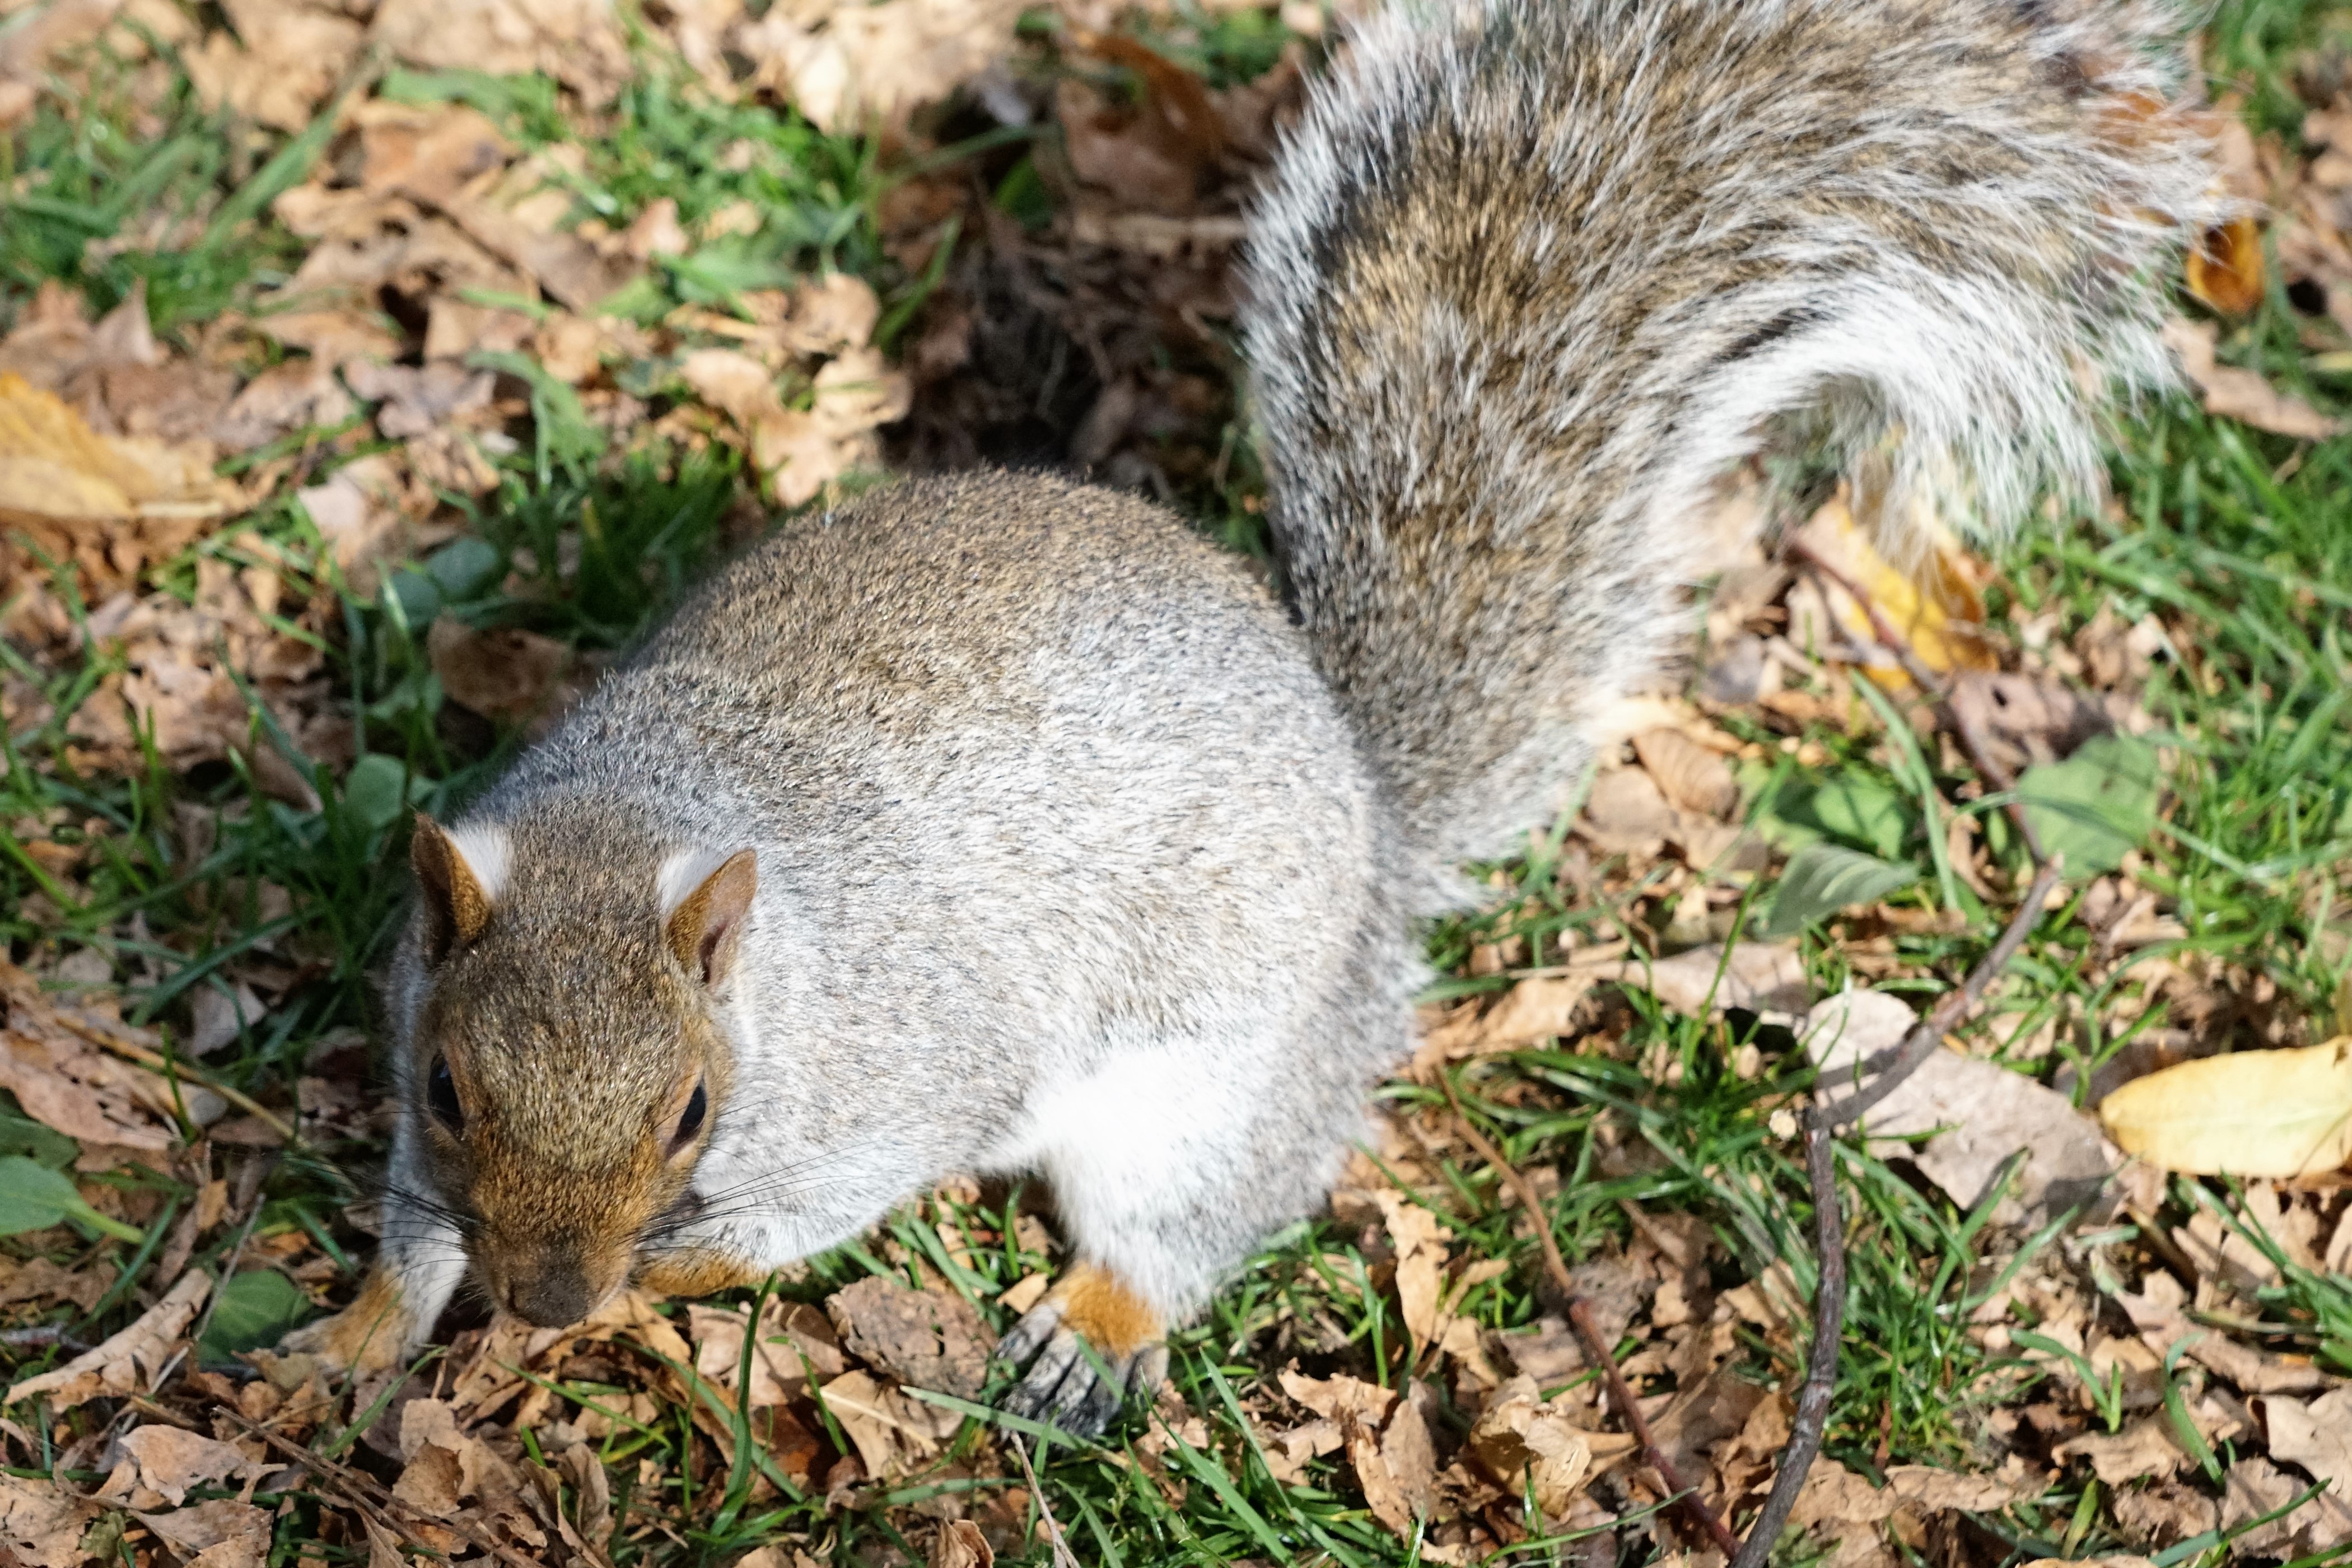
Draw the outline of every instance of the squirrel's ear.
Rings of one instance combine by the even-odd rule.
[[[666,941],[678,962],[712,987],[721,984],[731,972],[739,946],[740,934],[750,911],[757,884],[756,852],[746,847],[734,853],[705,876],[667,910]],[[663,880],[667,885],[682,873],[690,875],[700,867],[687,863],[666,868]]]
[[[469,845],[420,812],[415,821],[411,858],[426,921],[427,962],[437,963],[456,948],[468,945],[478,939],[487,926],[504,868],[504,839],[459,830]],[[484,863],[478,867],[468,849]]]

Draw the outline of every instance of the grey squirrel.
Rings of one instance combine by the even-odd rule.
[[[383,1365],[415,1349],[469,1268],[498,1306],[542,1325],[573,1321],[631,1279],[672,1293],[735,1286],[860,1232],[950,1171],[1046,1176],[1076,1261],[1009,1337],[1015,1411],[1095,1431],[1165,1366],[1161,1342],[1271,1230],[1317,1206],[1362,1123],[1365,1091],[1410,1048],[1417,921],[1464,900],[1458,861],[1507,853],[1591,761],[1595,710],[1655,660],[1694,571],[1709,488],[1747,460],[1789,443],[1827,447],[1898,548],[1926,502],[1999,529],[2042,494],[2095,490],[2105,399],[2170,378],[2158,331],[2171,247],[2214,210],[2174,16],[2125,0],[1491,0],[1390,10],[1363,25],[1290,135],[1252,219],[1244,329],[1268,461],[1282,598],[1158,506],[1056,478],[990,472],[902,482],[778,533],[719,574],[458,821],[416,825],[417,906],[387,985],[398,1108],[381,1258],[356,1301],[296,1342],[348,1364]]]

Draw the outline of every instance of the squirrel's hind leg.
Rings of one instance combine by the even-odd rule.
[[[1073,1267],[1000,1343],[999,1355],[1027,1366],[1024,1377],[1003,1401],[1008,1413],[1048,1423],[1078,1436],[1093,1437],[1107,1426],[1129,1394],[1149,1397],[1166,1372],[1165,1327],[1157,1311],[1106,1268],[1082,1263]]]

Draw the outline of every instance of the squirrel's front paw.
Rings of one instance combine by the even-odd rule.
[[[371,1271],[357,1297],[341,1311],[287,1333],[278,1347],[279,1352],[313,1355],[333,1369],[364,1376],[388,1369],[403,1360],[417,1335],[414,1316],[402,1302],[400,1288],[390,1274],[379,1268]]]
[[[1162,1325],[1155,1312],[1110,1274],[1089,1264],[1073,1268],[1000,1343],[998,1354],[1019,1364],[1027,1363],[1027,1373],[1003,1402],[1009,1414],[1050,1424],[1080,1437],[1096,1436],[1109,1424],[1130,1392],[1149,1394],[1165,1373],[1168,1360]]]

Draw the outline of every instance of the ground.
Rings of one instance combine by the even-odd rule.
[[[1623,710],[1625,736],[1575,810],[1486,875],[1487,907],[1432,931],[1428,1036],[1327,1212],[1284,1233],[1175,1344],[1159,1400],[1085,1445],[989,1413],[1008,1374],[986,1354],[1059,1258],[1045,1195],[951,1182],[858,1244],[710,1303],[626,1300],[562,1335],[453,1314],[446,1351],[356,1385],[268,1346],[359,1289],[385,1125],[369,984],[400,911],[409,806],[444,813],[498,770],[702,565],[788,511],[905,469],[985,461],[1066,463],[1169,501],[1237,550],[1262,551],[1263,488],[1237,384],[1228,271],[1241,198],[1335,25],[1313,1],[1131,12],[975,0],[604,9],[567,0],[0,0],[0,567],[5,595],[0,1306],[7,1377],[0,1549],[37,1568],[271,1568],[428,1556],[640,1564],[1624,1562],[1707,1556],[1599,1394],[1526,1214],[1471,1132],[1525,1173],[1589,1309],[1680,1475],[1743,1529],[1787,1446],[1819,1266],[1798,1126],[1829,1024],[1885,1044],[1971,972],[2014,915],[2032,868],[2011,802],[2068,872],[1981,1005],[1835,1159],[1850,1283],[1825,1448],[1775,1561],[2352,1563],[2352,1220],[2336,1153],[2298,1176],[2240,1183],[2123,1163],[2114,1089],[2181,1059],[2311,1047],[2352,1032],[2352,25],[2298,1],[2231,0],[2201,33],[2229,188],[2248,208],[2183,269],[2174,337],[2199,386],[2118,422],[2109,502],[1984,554],[1953,545],[1916,587],[1859,542],[1832,475],[1802,488],[1785,551],[1735,559],[1692,609],[1689,655]],[[2307,1091],[2224,1090],[2262,1142],[2352,1116],[2352,1094],[2324,1068]]]

